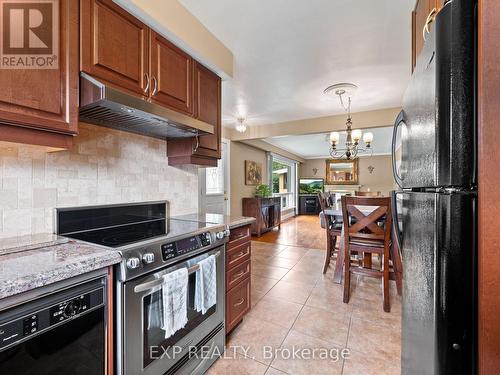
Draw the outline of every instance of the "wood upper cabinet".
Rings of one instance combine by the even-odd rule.
[[[196,152],[197,154],[221,158],[221,79],[215,74],[196,62],[195,67],[195,79],[196,117],[202,121],[206,122],[214,126],[214,134],[200,137],[198,150]]]
[[[81,2],[81,70],[96,78],[100,79],[119,87],[140,95],[149,95],[148,87],[149,59],[149,28],[110,0],[85,0]]]
[[[435,8],[437,12],[441,9],[444,3],[444,0],[417,0],[414,11],[412,13],[412,71],[415,66],[417,58],[419,55],[424,45],[423,29],[426,23],[428,16]]]
[[[217,160],[221,158],[221,78],[200,64],[195,61],[194,68],[194,116],[204,122],[214,125],[214,134],[201,136],[196,141],[196,138],[178,139],[173,139],[168,141],[167,150],[167,155],[169,158],[169,165],[193,164],[212,167],[217,165]]]
[[[167,154],[170,165],[192,164],[208,166],[216,166],[221,156],[221,81],[218,76],[197,62],[190,56],[117,5],[111,0],[81,0],[81,70],[86,73],[104,82],[138,95],[156,103],[213,125],[215,129],[213,135],[205,135],[198,138],[185,138],[168,140]]]
[[[193,81],[193,59],[187,54],[152,30],[150,43],[151,53],[151,98],[155,101],[184,113],[193,115],[193,94],[194,90]]]
[[[14,69],[0,68],[0,80],[1,84],[0,97],[0,140],[25,143],[39,144],[65,148],[71,144],[72,137],[67,135],[77,134],[78,125],[78,58],[79,54],[78,45],[78,17],[79,13],[78,2],[71,0],[60,0],[58,12],[59,22],[58,39],[58,52],[53,49],[47,55],[57,55],[57,68],[53,69],[28,68]]]

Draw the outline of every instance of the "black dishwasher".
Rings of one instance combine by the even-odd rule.
[[[61,374],[84,375],[104,375],[106,366],[106,278],[101,278],[56,292],[13,308],[0,312],[0,374],[19,375],[57,375]]]

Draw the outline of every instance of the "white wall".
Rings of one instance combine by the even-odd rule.
[[[53,222],[54,208],[61,207],[134,202],[157,200],[168,200],[170,204],[170,215],[198,212],[198,179],[197,168],[192,166],[179,168],[169,167],[166,155],[166,141],[86,124],[80,124],[80,135],[74,139],[73,150],[49,153],[35,146],[0,143],[0,238],[53,231]]]

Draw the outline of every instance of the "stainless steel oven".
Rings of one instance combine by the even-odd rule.
[[[152,273],[121,284],[123,300],[119,302],[123,307],[123,365],[124,374],[164,374],[203,373],[224,351],[224,323],[225,298],[224,293],[225,271],[224,246],[214,249]],[[188,268],[189,280],[187,292],[188,321],[185,327],[166,339],[165,332],[161,327],[162,311],[162,276],[183,267]],[[197,263],[212,254],[216,256],[217,299],[215,304],[203,314],[195,310],[194,301]]]
[[[115,267],[116,369],[116,375],[153,375],[194,373],[201,374],[223,353],[225,338],[224,320],[225,316],[225,245],[228,241],[229,229],[224,225],[167,218],[167,202],[146,202],[127,205],[113,205],[58,209],[56,226],[58,234],[118,250],[122,256],[122,262]],[[162,313],[162,276],[180,268],[189,268],[189,272],[186,296],[188,304],[187,324],[167,339],[161,323]],[[194,309],[197,263],[212,254],[216,255],[216,303],[202,315]]]

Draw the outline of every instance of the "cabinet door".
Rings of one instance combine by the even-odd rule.
[[[153,31],[151,31],[151,96],[154,101],[167,106],[175,110],[179,111],[192,115],[193,111],[193,61],[190,56],[162,37]]]
[[[199,140],[199,146],[196,153],[200,155],[209,156],[219,158],[221,157],[221,79],[215,74],[198,63],[195,63],[195,109],[196,117],[201,120],[214,126],[214,134],[202,136]]]
[[[412,60],[413,68],[416,64],[416,60],[422,49],[424,44],[423,34],[423,30],[428,16],[431,11],[436,5],[436,0],[418,0],[416,4],[414,12],[412,14]]]
[[[246,279],[229,291],[226,295],[226,333],[230,332],[243,318],[246,313],[251,309],[251,280],[248,276]]]
[[[110,0],[86,0],[81,2],[81,70],[97,78],[136,94],[149,95],[147,74],[149,70],[148,48],[149,44],[149,28]]]
[[[264,230],[270,227],[271,225],[271,211],[269,206],[265,206],[261,207],[262,222],[260,224],[260,230]]]
[[[273,226],[277,226],[280,225],[281,219],[281,205],[279,204],[275,204],[273,207]]]
[[[56,69],[0,69],[0,80],[1,84],[0,97],[0,122],[5,124],[18,125],[25,128],[34,128],[62,133],[73,134],[77,133],[78,116],[78,2],[71,0],[60,0],[58,12],[59,29],[57,33],[59,38],[57,58],[58,64]],[[24,142],[22,135],[17,141]],[[1,140],[4,134],[0,131]],[[26,143],[32,143],[28,139]],[[54,53],[54,49],[49,53]]]

